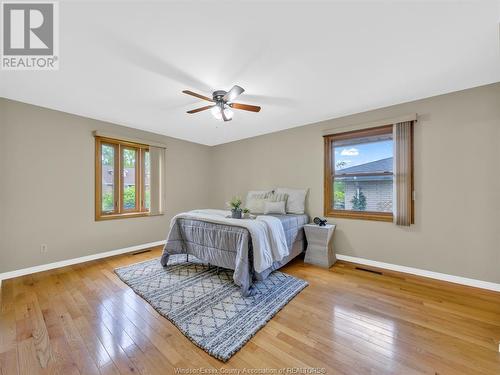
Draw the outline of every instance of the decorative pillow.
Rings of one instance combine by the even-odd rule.
[[[275,194],[287,194],[288,198],[286,202],[286,213],[303,214],[305,210],[305,201],[308,189],[300,189],[280,188],[275,189]]]
[[[265,201],[272,193],[272,191],[260,190],[262,191],[248,191],[247,195],[245,207],[249,209],[251,213],[264,213],[264,205]]]
[[[285,201],[278,201],[274,202],[272,201],[266,200],[264,206],[264,214],[286,214],[285,207],[286,204]]]
[[[286,203],[288,198],[288,194],[284,193],[278,193],[273,191],[267,198],[268,201],[275,202],[284,201],[286,205]]]

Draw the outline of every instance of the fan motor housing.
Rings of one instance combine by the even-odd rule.
[[[223,90],[218,90],[213,92],[213,100],[216,101],[221,101],[223,97],[227,92]]]

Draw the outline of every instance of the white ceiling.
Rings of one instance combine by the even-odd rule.
[[[60,2],[60,70],[52,72],[30,71],[0,71],[0,96],[209,145],[213,145],[403,102],[500,81],[499,32],[500,11],[498,0],[485,1],[313,2],[244,2],[240,1],[168,2]],[[207,104],[180,92],[188,89],[208,95],[215,89],[229,89],[235,83],[247,89],[237,102],[262,105],[261,113],[236,111],[233,121],[225,123],[215,120],[208,111],[188,116],[185,111]]]

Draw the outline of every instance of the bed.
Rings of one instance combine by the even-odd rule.
[[[249,220],[228,219],[228,223],[183,216],[174,218],[161,259],[161,263],[164,267],[168,267],[168,259],[171,254],[183,254],[192,255],[202,261],[211,265],[234,270],[233,279],[236,285],[240,286],[242,295],[246,296],[252,294],[252,286],[255,280],[263,280],[273,271],[283,266],[304,251],[306,247],[306,241],[303,227],[310,221],[307,214],[271,214],[257,217],[257,219],[272,220],[268,217],[276,218],[283,228],[284,237],[286,241],[287,253],[281,260],[275,261],[263,270],[257,271],[254,266],[254,245],[250,230],[244,226]]]

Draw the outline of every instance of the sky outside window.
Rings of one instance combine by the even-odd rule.
[[[335,169],[339,170],[391,157],[393,156],[393,141],[392,140],[386,140],[375,142],[357,144],[342,146],[338,146],[334,148],[335,156]]]

